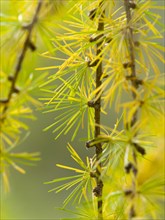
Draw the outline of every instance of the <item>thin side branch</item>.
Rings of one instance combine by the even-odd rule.
[[[27,36],[25,40],[24,44],[17,61],[14,72],[12,77],[10,90],[7,99],[7,103],[4,108],[3,110],[3,114],[5,114],[8,109],[10,101],[12,97],[12,94],[16,92],[16,82],[21,69],[22,65],[24,59],[28,48],[35,50],[34,49],[34,44],[32,49],[32,44],[31,39],[32,31],[37,21],[39,13],[41,9],[42,4],[42,0],[38,0],[38,4],[32,20],[30,24],[27,26],[26,27],[27,32]],[[4,121],[4,119],[6,117],[2,117]]]
[[[131,70],[131,74],[130,78],[132,86],[136,89],[134,90],[138,89],[138,88],[140,84],[135,80],[133,79],[137,79],[136,72],[135,59],[134,40],[133,30],[131,26],[130,27],[130,22],[132,17],[131,14],[131,10],[137,7],[132,7],[132,4],[129,3],[132,1],[128,0],[124,0],[124,4],[126,13],[127,23],[127,38],[129,50],[130,55],[130,59],[131,67],[130,65]],[[131,172],[133,172],[132,185],[132,201],[136,194],[137,186],[136,186],[138,170],[137,166],[137,157],[135,149],[133,149],[133,156],[132,154],[133,162],[134,164],[132,165],[136,168]],[[132,203],[129,213],[129,219],[131,219],[136,216],[135,206],[133,202]],[[131,123],[131,127],[132,126],[137,122],[137,114],[138,112],[136,111],[133,116]],[[133,99],[136,99],[136,95],[137,96],[135,92],[132,92],[132,95]]]

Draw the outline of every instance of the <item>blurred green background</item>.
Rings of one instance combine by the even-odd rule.
[[[49,185],[44,185],[43,183],[59,177],[66,176],[70,174],[69,172],[65,173],[66,171],[55,166],[56,163],[63,163],[70,166],[73,162],[66,148],[67,143],[70,139],[69,135],[65,136],[61,136],[57,141],[54,141],[54,135],[50,132],[52,131],[44,132],[41,130],[48,125],[52,120],[49,115],[44,115],[44,117],[42,113],[37,113],[38,120],[29,123],[31,133],[27,139],[21,145],[17,147],[17,151],[21,151],[22,152],[26,151],[31,152],[41,152],[41,156],[42,160],[36,163],[36,166],[31,167],[27,166],[25,168],[27,172],[23,175],[14,170],[10,170],[10,186],[11,188],[9,193],[4,193],[1,187],[1,219],[5,220],[10,219],[22,220],[27,219],[54,219],[62,217],[69,217],[68,213],[65,213],[54,208],[56,207],[61,207],[67,192],[62,192],[58,194],[52,192],[48,194],[48,190],[53,188],[53,184]],[[84,143],[79,142],[73,144],[80,154],[85,156],[86,152],[85,148]]]
[[[63,191],[58,194],[52,192],[48,194],[48,190],[52,189],[54,185],[46,185],[43,183],[56,178],[70,175],[70,173],[55,166],[58,163],[62,163],[66,165],[71,165],[75,164],[66,148],[67,144],[70,140],[71,132],[67,135],[62,135],[54,142],[54,136],[51,131],[43,132],[44,128],[51,123],[55,116],[52,114],[44,114],[40,111],[35,110],[35,114],[38,119],[34,121],[26,120],[30,128],[30,133],[27,139],[16,148],[16,152],[40,152],[42,160],[38,162],[33,166],[25,166],[26,174],[22,175],[13,169],[10,170],[10,193],[5,193],[2,187],[2,180],[1,183],[1,202],[0,206],[1,216],[1,220],[40,220],[59,219],[64,217],[73,218],[72,215],[59,210],[55,207],[61,207],[67,192]],[[87,151],[84,143],[79,140],[80,138],[85,137],[86,131],[81,131],[72,145],[85,160],[86,155],[93,155],[93,150]],[[30,58],[34,67],[47,66],[54,64],[52,61],[39,57],[39,53],[47,50],[43,46],[38,48],[40,49]],[[110,125],[112,128],[115,122],[114,111],[111,111],[111,118]],[[164,1],[159,1],[162,6]],[[35,74],[42,74],[36,71],[35,71]],[[4,7],[4,1],[1,1]],[[67,208],[75,208],[71,206]],[[162,12],[162,18],[164,15]],[[161,68],[164,68],[162,64]]]

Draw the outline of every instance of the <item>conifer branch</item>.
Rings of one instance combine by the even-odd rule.
[[[42,0],[38,0],[38,2],[34,15],[30,24],[25,26],[27,27],[26,28],[24,27],[27,31],[27,35],[22,49],[18,58],[13,75],[14,76],[10,76],[11,86],[8,95],[6,105],[4,106],[3,113],[1,113],[5,115],[6,111],[8,110],[9,104],[11,100],[13,94],[19,92],[16,86],[16,82],[19,74],[22,67],[23,61],[24,61],[27,50],[29,47],[33,52],[36,48],[35,46],[32,42],[31,39],[32,31],[37,21],[39,13],[41,9],[42,4]],[[4,120],[5,118],[5,116],[1,118]]]
[[[96,168],[96,179],[97,185],[94,189],[93,191],[94,193],[98,198],[98,219],[103,219],[103,203],[102,196],[103,186],[103,182],[101,178],[102,165],[101,162],[99,162],[102,155],[102,144],[100,143],[96,143],[95,147],[96,151],[96,162],[98,162],[98,164]],[[101,41],[96,44],[96,56],[99,57],[100,61],[100,62],[96,70],[96,89],[100,87],[102,83],[101,81],[101,77],[103,72],[102,61],[102,41]],[[95,112],[95,138],[97,138],[100,134],[100,122],[101,116],[100,118],[101,108],[101,98],[99,95],[99,97],[96,101],[94,108]],[[103,9],[102,11],[103,1],[101,1],[99,5],[100,13],[100,17],[98,21],[98,25],[97,30],[98,32],[104,30],[104,23],[103,19],[105,15],[105,11]],[[96,95],[97,98],[99,92]]]
[[[94,108],[95,131],[94,139],[89,141],[86,143],[86,147],[89,148],[93,146],[95,147],[96,159],[97,166],[96,169],[95,176],[94,174],[96,181],[96,186],[93,190],[94,195],[98,198],[97,202],[98,214],[98,219],[102,220],[103,218],[103,201],[102,197],[103,187],[103,182],[101,178],[102,166],[100,159],[102,155],[102,146],[101,142],[96,142],[95,144],[95,141],[98,137],[100,134],[101,106],[101,99],[100,95],[98,98],[98,95],[100,91],[99,90],[96,94],[96,100],[94,101],[89,101],[88,103],[88,107],[90,107]],[[95,65],[95,64],[99,63],[96,69],[96,75],[95,79],[96,85],[96,90],[100,87],[102,83],[101,78],[103,72],[102,61],[102,49],[103,40],[101,40],[96,43],[96,55],[98,58],[95,62],[91,63],[93,62],[88,63],[88,67],[96,66]],[[102,10],[103,2],[104,1],[101,1],[98,8],[99,8],[99,12],[100,12],[98,20],[97,32],[103,31],[104,29],[104,23],[103,19],[105,15],[105,10]],[[95,18],[96,14],[96,9],[94,9],[89,13],[89,17],[92,21]],[[104,36],[102,35],[97,35],[99,36],[99,38]],[[90,40],[90,42],[94,41],[96,40]],[[92,12],[92,16],[91,18],[91,14]]]
[[[132,27],[130,26],[130,22],[132,17],[131,12],[131,10],[136,8],[135,5],[137,5],[133,2],[129,0],[124,0],[124,4],[126,13],[127,23],[127,38],[129,51],[130,57],[130,61],[131,65],[129,66],[131,69],[131,74],[129,77],[131,78],[129,78],[134,89],[137,90],[140,84],[138,79],[137,81],[136,71],[135,60],[134,39],[134,36]],[[130,208],[129,215],[129,219],[131,219],[136,216],[135,206],[133,202],[134,197],[136,196],[137,186],[136,186],[138,170],[137,158],[136,151],[134,148],[133,150],[132,156],[133,160],[133,165],[135,169],[132,170],[133,174],[132,181],[132,194],[133,196],[131,197],[132,201],[132,204]],[[138,111],[137,109],[133,115],[131,123],[131,128],[137,121],[137,115]],[[133,90],[132,95],[133,99],[135,100],[137,95]],[[126,65],[125,68],[127,68]]]

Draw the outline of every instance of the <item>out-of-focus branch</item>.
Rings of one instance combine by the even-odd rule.
[[[138,83],[136,71],[135,60],[134,40],[133,30],[131,26],[130,27],[130,22],[132,17],[131,12],[131,10],[136,8],[136,4],[132,1],[128,0],[124,0],[124,4],[126,13],[127,23],[127,39],[129,52],[130,58],[130,64],[132,64],[128,67],[131,69],[131,75],[130,77],[131,83],[134,89],[137,90],[140,84]],[[132,170],[133,174],[132,181],[132,202],[129,213],[129,219],[131,219],[136,216],[135,205],[133,202],[134,197],[136,196],[137,186],[136,186],[138,170],[136,150],[134,148],[132,156],[133,160],[133,165],[134,169]],[[137,116],[138,110],[136,110],[132,118],[131,125],[132,127],[137,121]],[[132,95],[133,99],[136,99],[136,94],[133,90]]]
[[[39,13],[41,9],[42,3],[43,2],[42,0],[38,0],[38,3],[33,17],[31,23],[23,27],[23,28],[27,30],[27,35],[21,52],[20,53],[19,57],[18,57],[16,65],[14,71],[13,76],[10,76],[11,86],[9,91],[8,96],[6,100],[2,114],[3,115],[1,119],[4,121],[5,117],[5,114],[8,109],[13,93],[19,93],[19,91],[16,86],[16,82],[21,69],[22,65],[24,59],[28,48],[30,48],[33,52],[36,48],[31,41],[31,39],[32,31],[37,21]]]

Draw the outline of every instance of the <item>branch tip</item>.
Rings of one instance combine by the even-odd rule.
[[[143,80],[141,79],[137,79],[136,76],[129,75],[129,76],[124,77],[127,79],[125,80],[130,80],[135,82],[136,86],[142,85],[143,84]]]
[[[10,101],[6,98],[2,99],[0,99],[0,103],[2,104],[6,104]]]
[[[95,37],[92,36],[89,38],[89,42],[94,42],[98,40],[104,36],[103,34],[100,34]]]
[[[95,142],[94,138],[93,140],[90,140],[86,142],[86,148],[88,149],[95,146],[94,140]]]
[[[88,107],[90,107],[94,108],[95,106],[95,102],[92,100],[87,102]]]
[[[130,189],[126,189],[125,191],[124,189],[124,194],[125,196],[129,196],[133,194],[133,191]]]
[[[92,178],[96,178],[96,172],[90,172],[90,177]]]
[[[91,19],[89,20],[94,20],[95,16],[96,16],[97,8],[92,9],[90,12],[89,10],[88,17]]]
[[[88,67],[94,67],[98,64],[99,60],[94,60],[96,61],[88,61],[87,63]]]
[[[126,173],[129,174],[131,170],[134,166],[131,162],[128,162],[124,167]]]
[[[106,39],[106,43],[110,43],[112,40],[112,38],[108,37]]]
[[[29,41],[28,46],[31,50],[32,52],[36,50],[37,49],[35,45],[33,45],[35,44],[31,42],[31,41]]]
[[[134,146],[138,153],[139,152],[143,157],[146,153],[146,150],[138,144],[137,143],[133,143]]]
[[[130,0],[129,3],[129,7],[133,9],[135,9],[137,6],[135,2]]]
[[[132,62],[127,62],[123,63],[124,70],[125,69],[131,67],[132,67],[133,63],[132,65]]]
[[[14,79],[14,76],[13,75],[9,75],[8,78],[8,79],[11,83]]]
[[[102,181],[99,185],[98,183],[97,185],[93,190],[94,195],[97,197],[101,197],[102,196],[102,192],[103,184]]]
[[[20,93],[21,90],[19,90],[21,89],[15,86],[13,89],[13,93],[18,93],[16,94]]]

